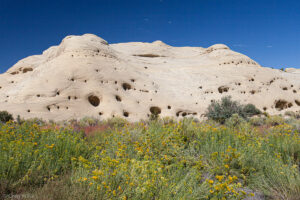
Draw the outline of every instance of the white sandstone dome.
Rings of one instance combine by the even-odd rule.
[[[178,119],[190,116],[201,119],[211,101],[230,95],[242,103],[253,103],[260,109],[273,114],[282,113],[286,111],[300,111],[300,73],[289,73],[262,67],[257,62],[246,56],[231,50],[225,45],[219,44],[207,48],[197,47],[172,47],[160,41],[149,43],[137,42],[110,44],[98,36],[90,34],[80,36],[68,36],[57,46],[50,47],[40,55],[31,56],[19,61],[5,73],[0,75],[0,110],[5,110],[25,118],[39,117],[44,119],[63,120],[73,118],[77,119],[87,116],[91,116],[102,119],[114,117],[123,117],[131,121],[137,121],[141,119],[147,119],[152,112],[159,113],[160,117],[170,116]]]
[[[207,48],[207,51],[208,53],[216,50],[223,50],[221,49],[225,50],[223,49],[228,50],[229,50],[229,47],[223,44],[217,44],[213,45]]]

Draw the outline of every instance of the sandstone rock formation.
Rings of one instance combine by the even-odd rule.
[[[217,100],[224,96],[231,95],[234,100],[238,100],[242,103],[253,103],[259,108],[271,114],[278,114],[288,110],[295,111],[300,111],[300,74],[295,70],[284,72],[279,70],[263,67],[245,55],[230,50],[227,46],[220,44],[214,45],[208,48],[194,47],[172,47],[160,41],[149,43],[136,42],[113,44],[109,44],[101,38],[91,34],[87,34],[80,36],[68,36],[57,46],[50,47],[40,55],[31,56],[21,60],[6,72],[0,75],[0,110],[5,110],[25,118],[39,117],[45,119],[61,120],[91,116],[103,119],[119,116],[124,117],[131,121],[148,118],[151,113],[158,113],[161,117],[168,116],[179,118],[191,116],[201,119],[211,101]]]

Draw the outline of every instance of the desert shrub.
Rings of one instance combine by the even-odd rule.
[[[287,111],[283,114],[287,116],[294,117],[295,116],[295,112],[291,111]]]
[[[96,124],[100,121],[99,120],[93,117],[85,117],[81,119],[80,118],[79,125],[82,126],[93,126],[98,125]]]
[[[296,118],[292,117],[287,119],[286,118],[285,123],[291,126],[293,130],[298,132],[299,134],[300,132],[300,120]]]
[[[155,121],[159,119],[159,115],[157,114],[153,114],[152,112],[149,116],[149,121]]]
[[[258,109],[252,104],[241,105],[240,103],[231,99],[231,96],[226,96],[221,99],[221,101],[213,101],[209,106],[205,115],[208,119],[211,119],[216,121],[222,124],[224,124],[226,120],[230,118],[233,114],[236,114],[245,119],[246,119],[255,115],[261,114],[261,111]]]
[[[0,111],[0,122],[5,123],[11,120],[14,120],[12,114],[11,114],[6,111]]]
[[[244,106],[243,107],[242,111],[244,116],[249,117],[253,117],[251,116],[257,115],[262,113],[259,109],[254,106],[256,105],[251,104],[247,104]]]
[[[265,123],[268,125],[275,126],[280,125],[285,123],[285,120],[282,116],[276,115],[272,116],[267,117]]]
[[[261,126],[265,124],[265,118],[263,117],[253,117],[249,119],[249,123],[254,126]]]
[[[243,109],[241,105],[236,101],[231,100],[231,97],[229,96],[221,98],[221,101],[213,101],[209,106],[205,115],[208,119],[211,119],[223,124],[225,123],[226,119],[230,118],[232,115],[236,113],[237,114],[243,116]]]
[[[225,124],[226,126],[231,127],[235,127],[241,125],[241,124],[246,122],[246,120],[236,113],[234,113],[230,118],[226,119]]]
[[[103,122],[105,124],[109,125],[111,127],[119,128],[124,127],[127,123],[128,125],[128,121],[126,119],[119,117],[113,117],[115,118],[108,119]]]
[[[39,126],[43,126],[46,125],[46,121],[40,118],[34,118],[30,119],[27,119],[26,122],[30,124],[35,124]],[[24,122],[26,121],[21,119],[21,123],[23,121]],[[18,124],[19,122],[17,117],[17,119]],[[54,121],[53,123],[55,123]]]
[[[176,119],[173,117],[165,117],[161,119],[163,122],[163,124],[168,125],[168,124],[172,124],[176,123]]]
[[[283,114],[286,116],[287,116],[297,119],[300,115],[300,114],[292,111],[287,111]]]
[[[20,117],[20,115],[17,115],[16,121],[20,126],[25,120]]]

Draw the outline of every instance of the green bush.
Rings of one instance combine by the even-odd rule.
[[[208,109],[205,115],[208,119],[212,119],[222,124],[224,124],[227,118],[228,120],[233,114],[237,114],[245,119],[252,116],[259,114],[261,114],[261,111],[254,106],[253,104],[241,105],[239,102],[231,100],[231,96],[227,96],[222,98],[221,101],[213,102],[209,105]]]
[[[12,114],[11,114],[6,111],[0,111],[0,122],[5,123],[11,120],[14,120]]]
[[[221,101],[215,101],[210,104],[207,111],[205,115],[208,119],[211,119],[220,123],[223,124],[225,123],[226,119],[228,119],[235,113],[242,115],[242,108],[240,104],[236,101],[231,100],[231,96],[227,96],[222,98]]]
[[[243,107],[243,111],[244,115],[248,116],[246,117],[251,117],[255,115],[261,114],[262,112],[252,104],[247,104]]]

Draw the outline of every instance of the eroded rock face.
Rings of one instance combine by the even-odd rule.
[[[300,73],[295,69],[283,71],[262,67],[256,62],[246,56],[231,50],[227,46],[220,44],[214,45],[208,48],[194,47],[172,47],[160,41],[151,43],[133,42],[129,43],[109,44],[100,37],[90,34],[79,36],[67,36],[60,45],[51,47],[40,55],[31,56],[21,60],[12,67],[5,73],[0,75],[0,110],[6,110],[14,114],[27,118],[39,117],[46,119],[60,120],[90,116],[105,119],[115,116],[124,117],[131,121],[146,119],[152,114],[179,118],[191,116],[200,119],[211,102],[225,96],[229,95],[242,103],[253,103],[259,108],[273,114],[283,113],[288,110],[300,111]]]

